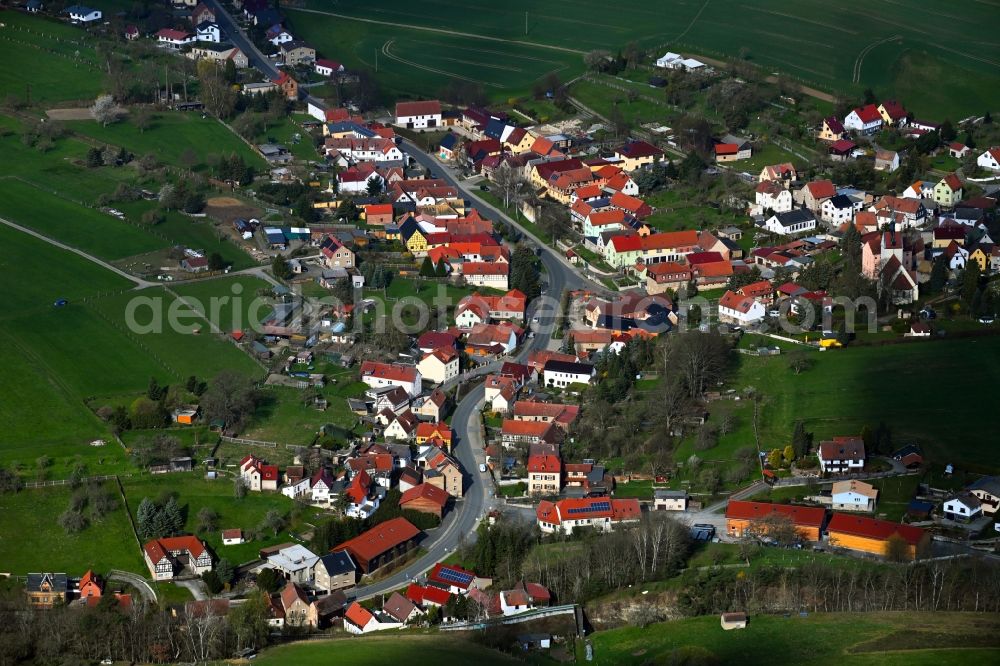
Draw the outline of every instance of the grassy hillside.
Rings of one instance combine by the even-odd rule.
[[[723,631],[718,616],[692,618],[649,626],[644,629],[622,628],[593,634],[590,639],[594,649],[594,664],[690,663],[680,658],[686,655],[697,660],[691,663],[738,663],[746,666],[778,664],[806,664],[815,665],[852,663],[875,664],[939,665],[995,662],[1000,656],[1000,642],[996,635],[998,618],[993,615],[962,613],[872,613],[868,614],[816,614],[805,617],[754,616],[744,630]]]
[[[769,447],[788,444],[795,420],[804,420],[818,440],[836,435],[857,434],[864,425],[884,421],[891,426],[895,442],[919,442],[937,462],[996,467],[991,454],[992,422],[981,414],[981,390],[1000,382],[1000,338],[988,337],[880,347],[851,347],[811,355],[816,364],[798,376],[789,369],[787,357],[740,357],[739,384],[757,388],[764,396],[762,441]]]
[[[902,99],[921,116],[960,117],[1000,107],[1000,43],[992,37],[997,9],[991,4],[964,0],[946,5],[918,0],[863,5],[835,5],[817,0],[805,0],[792,5],[776,0],[742,4],[677,0],[652,4],[635,0],[616,3],[613,11],[597,0],[582,0],[571,5],[558,1],[514,0],[497,6],[447,0],[418,7],[404,0],[387,0],[376,5],[360,0],[307,0],[307,11],[289,10],[296,33],[317,46],[323,56],[374,69],[378,50],[378,79],[383,88],[414,94],[433,95],[450,78],[481,82],[487,93],[499,100],[531,88],[531,83],[556,70],[565,81],[583,69],[582,54],[595,48],[616,52],[631,41],[658,54],[670,50],[722,58],[742,57],[769,71],[782,72],[823,90],[857,92],[867,86]]]
[[[372,666],[390,663],[410,663],[419,655],[419,661],[444,664],[459,663],[474,663],[486,666],[515,663],[512,659],[459,637],[436,635],[397,635],[377,636],[329,641],[313,641],[282,646],[267,650],[254,661],[264,666],[295,663],[299,666],[326,665],[334,659],[338,662],[355,664],[359,666]]]

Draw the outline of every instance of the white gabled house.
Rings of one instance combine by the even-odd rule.
[[[834,482],[832,487],[831,496],[831,508],[835,510],[856,511],[874,511],[878,490],[870,484],[856,480]]]
[[[720,298],[718,312],[720,321],[733,323],[743,326],[747,326],[758,323],[766,317],[766,311],[764,305],[750,296],[742,296],[729,290]]]
[[[395,124],[400,127],[415,129],[433,128],[441,126],[442,122],[441,102],[434,100],[427,101],[397,102],[395,113]]]
[[[943,510],[945,517],[953,520],[965,522],[975,518],[983,513],[981,500],[973,494],[964,491],[954,495],[944,502],[943,506]]]
[[[89,23],[101,20],[103,15],[101,10],[79,5],[73,5],[65,9],[64,12],[69,15],[72,21],[84,23]]]
[[[791,235],[815,230],[816,226],[816,219],[812,212],[806,209],[795,209],[790,211],[782,213],[776,213],[766,220],[763,225],[763,230],[779,235]]]
[[[765,181],[758,184],[755,191],[755,204],[760,213],[769,210],[774,213],[784,213],[792,210],[793,203],[793,199],[791,191],[782,186],[780,182],[776,181]]]
[[[205,42],[218,43],[222,41],[222,32],[217,23],[207,21],[200,24],[196,27],[197,41]]]
[[[996,146],[990,148],[982,153],[977,159],[977,165],[982,168],[994,171],[1000,171],[1000,146]]]

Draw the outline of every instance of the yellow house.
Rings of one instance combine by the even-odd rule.
[[[950,208],[962,200],[963,188],[963,184],[956,174],[953,173],[946,176],[934,186],[934,200],[943,207]]]
[[[991,258],[986,254],[981,246],[978,246],[969,254],[968,261],[975,261],[979,266],[982,274],[986,274],[988,266]]]
[[[408,251],[416,256],[426,254],[428,247],[427,239],[414,218],[410,217],[400,226],[399,231],[401,240],[403,241]]]
[[[663,157],[664,152],[655,146],[645,141],[630,141],[623,146],[616,149],[613,155],[620,161],[620,165],[626,172],[631,172],[648,165],[651,165],[659,159]]]
[[[831,117],[824,119],[822,127],[817,137],[822,141],[833,142],[838,141],[846,136],[846,132],[841,121],[835,117]]]
[[[514,154],[521,154],[529,151],[534,143],[537,137],[530,132],[522,128],[515,128],[510,134],[504,142]]]

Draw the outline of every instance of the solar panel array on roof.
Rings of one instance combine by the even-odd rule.
[[[611,506],[610,502],[596,502],[587,507],[576,507],[568,509],[567,514],[572,515],[583,513],[588,513],[596,511],[611,511]]]
[[[454,583],[458,585],[467,585],[473,580],[473,576],[470,574],[446,568],[441,568],[436,575],[443,580]]]

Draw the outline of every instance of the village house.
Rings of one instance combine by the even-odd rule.
[[[781,181],[773,180],[767,180],[759,183],[755,190],[755,205],[762,215],[767,211],[773,213],[784,213],[792,210],[793,202],[792,193],[782,185]]]
[[[767,520],[777,520],[786,519],[790,521],[798,535],[803,539],[809,541],[819,541],[826,511],[822,508],[760,502],[730,500],[727,505],[726,516],[726,530],[728,535],[735,538],[751,535],[758,530],[767,531]]]
[[[835,510],[858,511],[869,512],[875,509],[878,492],[872,485],[858,480],[836,481],[831,488],[831,508]]]
[[[244,457],[240,462],[239,473],[248,490],[255,492],[260,492],[266,490],[277,490],[280,475],[277,465],[268,465],[262,460],[251,454]]]
[[[983,152],[977,159],[977,165],[985,169],[993,171],[1000,171],[1000,146],[994,146]]]
[[[429,381],[436,384],[443,384],[457,377],[460,369],[458,353],[454,349],[440,348],[424,355],[416,367],[422,376]]]
[[[824,119],[818,137],[820,140],[832,143],[846,138],[847,132],[840,120],[832,116]]]
[[[615,149],[614,156],[620,162],[619,166],[623,169],[628,172],[634,171],[640,168],[651,165],[662,158],[664,154],[662,150],[651,144],[645,141],[637,140],[627,142],[622,146]]]
[[[968,486],[967,490],[980,500],[983,513],[990,516],[995,515],[1000,504],[1000,477],[992,476],[985,476],[977,480]]]
[[[806,209],[795,209],[788,212],[775,214],[763,222],[762,228],[766,231],[779,235],[790,235],[808,232],[816,229],[816,219],[812,212]]]
[[[653,488],[653,509],[659,511],[687,511],[688,495],[687,490],[673,490],[661,488]]]
[[[787,162],[778,164],[765,166],[758,177],[759,182],[778,182],[788,190],[792,183],[798,179],[797,171],[792,163]]]
[[[557,495],[561,489],[562,475],[562,464],[558,445],[546,442],[537,442],[530,446],[527,464],[528,479],[527,490],[529,495]]]
[[[861,471],[864,467],[866,456],[864,443],[860,437],[852,436],[838,436],[831,440],[820,442],[818,453],[820,468],[823,473],[831,473],[835,474]]]
[[[551,360],[546,363],[542,373],[542,382],[545,387],[565,388],[577,384],[589,385],[595,373],[594,365],[585,363]]]
[[[304,591],[295,582],[288,582],[280,594],[280,599],[284,613],[285,625],[294,627],[307,626],[309,613],[310,612],[308,599]]]
[[[691,270],[687,265],[676,262],[668,261],[654,264],[637,264],[637,270],[645,275],[645,287],[648,294],[653,295],[663,294],[670,290],[676,292],[690,283],[692,276]]]
[[[961,180],[954,172],[943,177],[934,187],[934,200],[942,207],[946,209],[954,208],[956,204],[962,200],[963,190],[963,185]]]
[[[548,589],[537,583],[526,583],[519,581],[512,589],[499,591],[499,601],[501,614],[506,617],[518,614],[535,608],[548,606],[551,600],[551,594]]]
[[[942,505],[943,515],[948,519],[960,522],[967,522],[983,514],[983,505],[980,499],[971,493],[966,491],[962,491],[951,496]]]
[[[403,624],[397,621],[389,615],[381,611],[371,611],[357,602],[352,602],[345,611],[343,627],[349,633],[360,635],[378,631],[401,628]]]
[[[397,386],[403,388],[412,398],[422,394],[422,377],[420,373],[415,367],[371,361],[363,361],[360,371],[360,378],[362,382],[371,387],[376,388],[386,386]]]
[[[69,592],[67,575],[63,573],[29,573],[27,577],[26,593],[29,604],[36,608],[51,608],[65,603],[68,599]]]
[[[299,584],[308,584],[312,579],[314,567],[319,557],[300,544],[293,544],[278,550],[267,557],[268,566],[278,572],[288,581]]]
[[[718,314],[721,322],[736,324],[740,326],[751,326],[763,320],[766,315],[766,310],[763,304],[749,296],[742,296],[729,290],[719,300]]]
[[[315,62],[316,56],[316,50],[300,41],[293,40],[281,43],[279,47],[279,51],[286,65],[292,67],[297,67],[301,65],[311,65]]]
[[[890,553],[890,542],[897,541],[902,543],[902,551],[908,559],[914,559],[918,551],[925,548],[930,539],[930,535],[921,528],[865,517],[843,513],[834,513],[827,527],[828,542],[831,546],[884,556]]]
[[[439,101],[428,101],[398,102],[395,108],[395,125],[411,129],[422,129],[439,127],[442,122],[442,116],[441,105]]]
[[[829,180],[815,180],[807,183],[795,193],[795,200],[811,212],[816,213],[820,212],[823,202],[837,195],[836,186]]]
[[[898,152],[894,151],[878,149],[875,154],[874,170],[879,171],[894,172],[900,167],[900,157]]]
[[[315,562],[312,574],[313,578],[313,587],[320,592],[329,593],[354,586],[356,579],[356,568],[349,554],[344,551],[324,554]]]
[[[187,535],[149,540],[143,547],[144,560],[154,580],[171,580],[175,577],[183,574],[199,576],[204,573],[212,570],[212,558],[204,543],[194,536]]]
[[[597,531],[610,532],[618,525],[638,522],[641,515],[641,509],[637,499],[616,499],[605,497],[594,497],[590,498],[569,498],[553,502],[542,500],[536,510],[536,517],[539,528],[543,533],[550,534],[560,532],[570,535],[575,529],[591,528]]]
[[[843,122],[844,129],[855,131],[863,135],[871,135],[877,133],[882,127],[884,120],[878,108],[875,104],[869,104],[862,107],[858,107],[851,111],[845,118]]]
[[[221,532],[223,545],[238,545],[244,543],[244,538],[242,530],[238,528],[231,529],[226,529]]]

